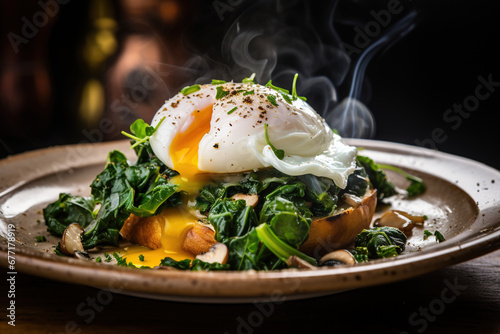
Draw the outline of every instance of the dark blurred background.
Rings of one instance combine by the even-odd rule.
[[[294,72],[300,73],[298,89],[322,115],[327,116],[350,92],[355,65],[362,58],[362,76],[356,80],[356,96],[371,112],[375,124],[365,137],[426,147],[474,159],[500,169],[497,142],[500,91],[499,40],[500,4],[496,1],[415,1],[362,1],[270,1],[228,0],[200,1],[163,0],[94,0],[88,1],[50,0],[15,2],[2,0],[0,74],[0,158],[30,150],[56,145],[121,139],[120,131],[126,130],[137,117],[149,121],[163,102],[188,84],[209,82],[212,78],[238,81],[256,71],[258,82],[264,84],[270,79],[277,84],[289,88]]]

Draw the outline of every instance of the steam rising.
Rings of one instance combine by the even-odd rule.
[[[333,25],[336,2],[326,9],[329,15],[318,24],[317,13],[312,13],[309,7],[299,1],[282,2],[256,1],[246,8],[232,22],[224,32],[219,52],[223,59],[217,59],[209,54],[201,55],[197,52],[182,68],[168,67],[167,74],[184,77],[183,84],[176,90],[194,83],[207,83],[214,79],[233,80],[238,81],[256,72],[255,82],[264,84],[272,79],[274,85],[290,89],[294,74],[299,73],[297,88],[299,95],[307,97],[309,104],[334,128],[344,137],[359,138],[372,138],[375,133],[375,121],[371,112],[361,100],[361,90],[366,68],[373,56],[382,48],[396,41],[413,27],[415,13],[408,14],[399,22],[389,27],[361,53],[358,59],[353,63],[343,46],[342,42]],[[338,87],[347,86],[349,94],[339,102]]]
[[[337,129],[342,136],[354,138],[372,138],[375,134],[375,121],[371,112],[360,100],[362,84],[367,65],[375,54],[382,48],[388,44],[393,43],[412,30],[414,20],[416,16],[416,12],[410,12],[397,24],[388,29],[389,30],[363,52],[356,63],[354,68],[349,95],[340,102],[332,111],[327,114],[325,118],[331,127]]]

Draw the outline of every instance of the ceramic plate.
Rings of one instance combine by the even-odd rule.
[[[335,293],[340,291],[403,280],[477,257],[500,248],[500,172],[475,161],[427,149],[393,143],[364,140],[347,140],[350,144],[365,148],[362,153],[378,162],[395,165],[423,178],[428,188],[425,194],[409,201],[398,197],[381,206],[376,214],[389,208],[400,209],[427,216],[425,226],[415,228],[404,253],[396,258],[378,260],[350,267],[340,267],[308,271],[293,269],[271,272],[198,272],[147,270],[120,267],[108,264],[62,257],[53,254],[53,248],[59,240],[46,232],[41,210],[49,203],[55,200],[61,191],[77,195],[88,195],[90,182],[102,170],[108,151],[118,149],[135,159],[127,141],[54,147],[13,156],[0,161],[0,251],[1,263],[6,269],[70,283],[86,285],[114,292],[150,298],[194,302],[250,302],[258,300],[288,300]],[[424,240],[423,230],[439,230],[447,239],[439,244],[433,236]],[[387,173],[397,187],[405,188],[406,180],[398,175]],[[35,236],[45,235],[47,242],[37,242]],[[8,243],[9,233],[16,238],[14,243]]]

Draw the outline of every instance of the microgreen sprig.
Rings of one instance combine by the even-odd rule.
[[[284,151],[285,150],[275,148],[270,142],[269,140],[268,133],[268,125],[266,122],[264,125],[265,132],[265,136],[266,142],[271,148],[278,159],[282,160],[283,159],[285,154]]]
[[[256,83],[254,81],[256,75],[255,73],[251,73],[253,74],[249,77],[244,78],[242,81],[242,83],[247,84],[252,84]]]
[[[156,126],[150,126],[145,122],[141,119],[136,120],[131,126],[131,130],[135,135],[130,134],[124,131],[121,132],[123,135],[136,141],[130,148],[132,149],[141,144],[149,140],[150,138],[156,131],[165,119],[167,117],[162,117]]]
[[[304,97],[300,96],[297,95],[296,86],[298,75],[298,73],[297,72],[294,76],[293,82],[292,85],[292,100],[297,100],[297,98],[303,100],[303,101],[307,101],[308,100]]]
[[[285,94],[289,94],[289,91],[283,88],[276,86],[272,84],[272,80],[268,80],[270,81],[264,86],[275,90],[277,90],[277,91]]]

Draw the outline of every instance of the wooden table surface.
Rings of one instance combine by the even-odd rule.
[[[1,280],[2,314],[0,321],[0,333],[204,333],[288,333],[292,332],[367,333],[500,333],[500,250],[481,257],[415,278],[390,284],[354,290],[323,297],[272,304],[196,304],[151,300],[117,294],[108,294],[109,299],[104,300],[98,289],[58,282],[18,273],[16,280],[16,312],[15,327],[9,326],[5,315],[8,286],[5,278]]]

